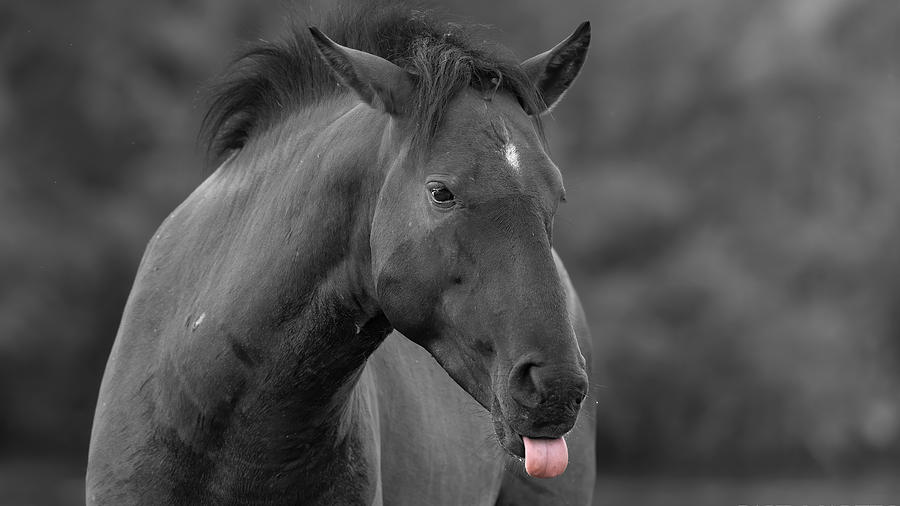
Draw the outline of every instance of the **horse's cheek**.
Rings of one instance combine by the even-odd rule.
[[[430,293],[428,281],[424,282],[419,273],[420,269],[410,257],[405,257],[400,251],[396,251],[383,266],[382,270],[376,274],[376,288],[379,305],[393,327],[407,335],[421,333],[430,319],[435,294]]]

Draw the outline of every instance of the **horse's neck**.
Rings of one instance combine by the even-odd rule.
[[[237,479],[245,469],[281,471],[280,483],[285,482],[284,467],[295,469],[294,484],[311,487],[318,473],[335,473],[335,462],[359,457],[354,433],[359,425],[352,392],[367,358],[391,329],[370,295],[368,231],[378,183],[379,152],[383,139],[372,134],[385,129],[385,120],[357,107],[318,129],[289,135],[274,130],[229,160],[171,217],[169,230],[164,226],[157,240],[169,242],[155,247],[161,259],[182,258],[182,264],[170,267],[183,291],[177,294],[160,373],[167,378],[159,382],[160,415],[193,450],[214,454],[228,471],[222,480]],[[145,275],[153,276],[153,258],[140,268]],[[240,466],[225,467],[232,457]]]

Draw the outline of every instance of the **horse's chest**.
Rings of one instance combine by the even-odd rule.
[[[424,350],[395,333],[391,335],[372,357],[361,379],[361,389],[371,401],[377,451],[381,473],[381,494],[386,504],[494,504],[501,484],[505,459],[493,436],[493,430],[489,414],[455,383]]]

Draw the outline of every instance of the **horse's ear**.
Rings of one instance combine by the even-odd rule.
[[[552,109],[562,97],[577,76],[585,60],[591,36],[590,31],[590,23],[586,21],[580,24],[572,35],[548,51],[535,56],[524,61],[521,65],[539,91],[544,103],[542,109],[535,111],[527,111],[531,114],[542,114]]]
[[[308,27],[320,54],[342,83],[355,91],[361,99],[371,106],[393,115],[398,115],[403,113],[413,89],[412,75],[391,62],[372,54],[342,46],[334,42],[315,27]]]

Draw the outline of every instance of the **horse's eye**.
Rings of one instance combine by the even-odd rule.
[[[453,194],[446,188],[443,187],[439,188],[435,188],[431,190],[432,197],[435,201],[440,203],[452,201],[454,197]]]
[[[442,183],[432,182],[427,185],[432,201],[436,204],[442,207],[448,207],[453,205],[455,197],[451,191],[444,185]]]

